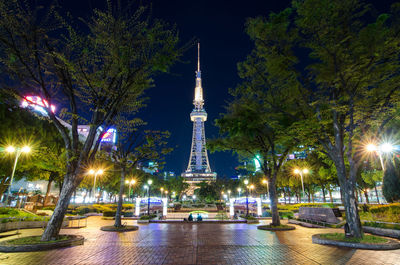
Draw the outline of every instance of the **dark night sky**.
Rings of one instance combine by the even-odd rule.
[[[275,0],[220,1],[202,0],[198,1],[178,0],[152,0],[154,17],[163,19],[169,23],[177,25],[182,43],[189,41],[193,36],[201,40],[201,66],[205,103],[205,108],[208,114],[208,118],[205,129],[207,138],[217,136],[218,130],[213,124],[229,98],[228,89],[237,85],[240,81],[237,75],[236,63],[243,61],[252,48],[252,44],[244,31],[244,25],[247,17],[266,16],[271,12],[278,12],[289,6],[290,0]],[[193,107],[192,102],[194,93],[197,52],[195,46],[185,54],[183,61],[188,63],[179,63],[172,68],[170,74],[165,74],[156,78],[156,86],[148,90],[147,94],[150,98],[148,105],[140,114],[152,129],[169,130],[172,134],[170,141],[171,146],[176,146],[175,150],[167,158],[164,170],[173,171],[178,175],[186,169],[189,157],[192,132],[192,123],[189,116]],[[216,171],[220,177],[234,175],[234,169],[238,163],[236,157],[228,153],[208,154],[212,170]],[[87,17],[87,12],[91,6],[97,6],[101,0],[60,0],[60,4],[68,9],[75,15]],[[393,1],[382,0],[376,3],[381,12],[387,10]]]

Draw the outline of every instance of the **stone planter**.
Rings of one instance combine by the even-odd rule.
[[[249,224],[258,224],[259,222],[259,220],[246,220],[246,223]]]
[[[7,240],[0,243],[0,252],[27,252],[40,251],[59,248],[68,247],[79,245],[83,245],[84,241],[84,237],[79,235],[68,235],[68,239],[61,241],[50,243],[33,244],[19,245],[11,245],[7,244]]]
[[[396,240],[388,239],[387,243],[373,244],[361,243],[351,242],[347,242],[334,240],[324,239],[320,237],[320,234],[316,234],[312,236],[312,243],[317,244],[328,245],[332,245],[342,247],[346,247],[359,249],[380,250],[389,250],[400,249],[400,242]]]
[[[142,224],[148,224],[149,222],[149,220],[139,220],[141,219],[137,220],[137,223]]]
[[[113,226],[104,226],[100,228],[102,231],[113,232],[123,232],[136,231],[140,228],[137,226],[127,226],[129,225],[118,228],[117,228]]]
[[[370,233],[376,235],[384,236],[389,237],[400,239],[400,230],[390,229],[374,227],[364,226],[363,227],[364,232]]]
[[[261,225],[256,227],[258,228],[256,229],[271,231],[286,231],[295,230],[295,227],[294,226],[280,227],[270,227],[267,225]]]
[[[48,222],[46,221],[18,221],[16,222],[0,223],[0,232],[5,232],[7,231],[20,229],[39,228],[46,227]],[[62,227],[64,227],[68,226],[68,221],[66,220],[62,222]]]

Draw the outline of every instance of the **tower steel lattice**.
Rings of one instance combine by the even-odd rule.
[[[189,161],[187,169],[182,175],[189,184],[193,184],[204,181],[214,181],[216,178],[216,173],[211,171],[211,170],[207,153],[205,133],[204,123],[207,119],[207,114],[204,108],[204,104],[202,83],[200,67],[200,45],[198,42],[198,58],[196,76],[196,84],[193,104],[195,105],[190,115],[191,120],[193,123],[193,128],[192,141]],[[190,187],[188,193],[193,192]]]

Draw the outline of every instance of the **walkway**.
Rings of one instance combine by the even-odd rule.
[[[329,229],[310,229],[297,226],[295,231],[277,232],[269,232],[256,229],[256,225],[238,224],[158,224],[140,225],[139,231],[123,233],[104,232],[99,230],[100,225],[112,224],[112,221],[101,220],[100,217],[90,217],[88,221],[88,227],[81,229],[64,229],[62,233],[83,235],[86,239],[85,244],[81,246],[40,252],[22,253],[0,253],[0,264],[34,265],[39,264],[195,264],[353,264],[400,264],[400,250],[390,251],[380,251],[358,250],[317,245],[311,243],[311,234],[339,230]],[[31,229],[29,230],[21,230],[23,236],[41,234],[41,229]],[[128,221],[128,224],[132,224],[136,221]]]

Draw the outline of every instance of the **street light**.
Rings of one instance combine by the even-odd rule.
[[[240,187],[238,188],[237,189],[239,195],[238,196],[240,199],[240,194],[242,190]]]
[[[379,147],[377,146],[373,143],[369,143],[366,147],[367,151],[371,153],[374,152],[376,152],[379,157],[381,165],[383,171],[385,171],[384,163],[383,161],[382,152],[384,153],[388,153],[392,152],[394,148],[392,144],[387,142],[384,143],[379,146]]]
[[[163,198],[163,194],[164,188],[162,187],[160,188],[161,198]]]
[[[269,181],[267,179],[263,179],[262,182],[262,184],[266,185],[265,184],[267,185],[267,198],[269,198]]]
[[[226,191],[228,192],[228,202],[230,199],[231,190]]]
[[[305,194],[304,189],[303,174],[308,174],[309,172],[310,171],[306,168],[302,169],[294,169],[294,173],[297,174],[299,174],[301,176],[302,190],[302,195],[304,198]]]
[[[153,182],[150,178],[147,182],[148,186],[148,214],[150,217],[150,187]]]
[[[105,172],[101,169],[95,170],[94,169],[90,169],[88,173],[91,175],[94,175],[94,182],[92,191],[93,193],[93,197],[94,195],[93,199],[97,198],[96,197],[96,193],[95,195],[96,191],[95,189],[96,187],[96,183],[97,175],[101,175]]]
[[[16,148],[12,146],[8,146],[5,150],[9,153],[14,153],[16,150],[16,155],[14,163],[10,181],[9,188],[7,194],[6,201],[5,201],[7,205],[8,201],[8,200],[10,196],[12,183],[13,183],[13,180],[17,164],[19,158],[22,153],[28,153],[32,150],[31,149],[29,146],[25,146],[21,148],[18,147]]]
[[[136,182],[136,180],[132,179],[133,180],[128,181],[130,180],[126,180],[125,183],[128,184],[129,184],[129,190],[128,199],[132,198],[131,197],[131,185],[134,185]]]
[[[249,181],[246,179],[245,178],[244,183],[246,186],[246,216],[250,215],[249,214],[248,199],[248,185]]]

